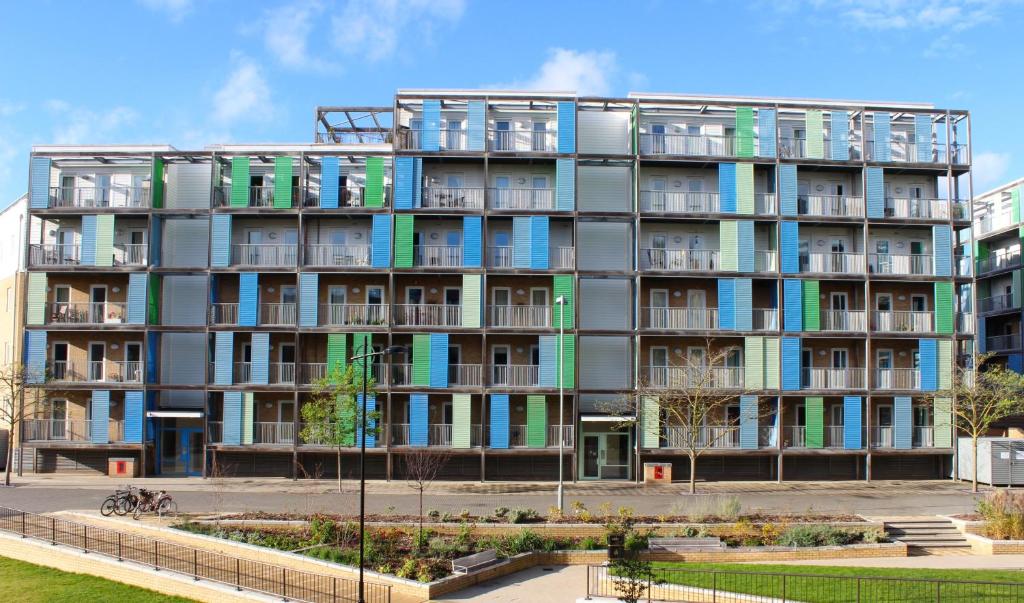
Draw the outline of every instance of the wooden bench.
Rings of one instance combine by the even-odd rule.
[[[716,537],[698,537],[688,538],[683,537],[679,538],[651,538],[648,542],[648,548],[652,551],[658,550],[674,552],[693,551],[722,550],[726,548],[726,544]]]
[[[452,560],[452,572],[455,574],[464,574],[483,569],[492,565],[499,563],[496,551],[492,549],[470,555]]]

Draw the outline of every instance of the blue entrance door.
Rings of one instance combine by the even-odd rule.
[[[160,446],[160,473],[166,475],[201,475],[203,462],[203,430],[199,428],[166,428],[161,431]]]

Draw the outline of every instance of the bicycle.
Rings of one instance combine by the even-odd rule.
[[[155,513],[159,517],[177,514],[177,506],[170,495],[162,490],[156,493],[141,488],[139,501],[133,511],[133,519],[138,520],[143,513],[151,512]]]
[[[100,511],[103,516],[109,516],[113,514],[123,515],[128,512],[129,505],[134,506],[130,503],[137,498],[134,494],[134,489],[131,485],[126,488],[115,489],[115,493],[107,497],[101,504]]]

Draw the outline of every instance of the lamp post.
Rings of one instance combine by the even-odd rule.
[[[564,512],[564,489],[563,480],[564,464],[563,460],[564,444],[564,327],[565,296],[558,296],[555,301],[559,308],[559,330],[558,371],[557,376],[559,391],[558,447],[558,472],[557,505],[560,512]]]
[[[365,508],[365,471],[366,433],[367,427],[366,412],[368,389],[368,373],[371,365],[367,360],[374,357],[383,357],[406,351],[404,346],[390,346],[381,351],[366,353],[366,343],[360,348],[363,353],[352,357],[352,362],[363,360],[362,379],[362,397],[361,407],[358,411],[360,416],[360,461],[359,465],[360,485],[359,508],[359,578],[358,603],[365,603],[364,584],[364,555],[365,551],[364,542]]]

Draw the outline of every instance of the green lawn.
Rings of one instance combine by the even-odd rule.
[[[1024,601],[1024,572],[992,570],[946,570],[820,566],[678,563],[655,563],[655,576],[667,582],[707,588],[714,586],[721,590],[805,601],[809,603],[902,602],[934,602],[940,594],[942,601],[982,602]],[[1017,585],[951,584],[938,585],[923,580],[936,580],[1013,583]],[[666,568],[681,568],[689,571],[668,572],[657,571]],[[871,578],[897,578],[917,581],[872,580]],[[763,575],[763,574],[788,574],[783,591],[783,580],[781,576]],[[734,574],[720,573],[713,576],[712,570],[723,572],[743,572]],[[859,597],[857,577],[861,578]],[[793,573],[808,577],[792,577]]]
[[[111,601],[122,603],[148,603],[152,602],[189,603],[190,599],[167,596],[153,591],[83,574],[71,573],[31,564],[0,556],[0,581],[3,600],[21,603],[52,603],[56,602],[91,603],[105,603]]]

